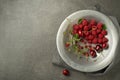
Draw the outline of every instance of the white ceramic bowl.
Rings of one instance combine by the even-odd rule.
[[[117,30],[115,26],[112,22],[109,17],[97,11],[91,10],[80,10],[82,11],[78,11],[72,14],[65,19],[60,26],[59,30],[58,31],[56,41],[57,47],[59,54],[65,63],[67,64],[74,69],[79,70],[77,71],[88,72],[94,72],[102,69],[109,65],[112,61],[115,55],[115,51],[118,43],[118,35]],[[94,19],[103,23],[107,26],[107,29],[108,33],[107,37],[109,40],[108,45],[109,43],[109,47],[108,49],[103,51],[103,55],[99,54],[98,55],[96,58],[92,59],[89,60],[91,61],[87,61],[84,57],[84,59],[77,59],[77,57],[72,54],[69,54],[69,52],[67,52],[64,46],[64,37],[63,32],[67,30],[68,26],[71,23],[69,22],[74,22],[78,20],[79,19],[81,18],[86,18],[90,19],[94,18]],[[93,61],[96,59],[96,62]]]

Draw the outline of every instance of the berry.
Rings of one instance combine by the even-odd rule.
[[[87,31],[89,30],[89,27],[88,26],[84,26],[84,30]]]
[[[92,25],[90,24],[88,26],[90,31],[92,29]]]
[[[93,58],[97,56],[95,51],[94,50],[90,50],[90,54]]]
[[[102,39],[98,39],[98,43],[100,44],[104,42],[103,41]]]
[[[99,34],[98,36],[99,38],[103,38],[105,36],[103,34]]]
[[[88,43],[92,43],[92,41],[90,40],[88,40]]]
[[[102,47],[100,45],[96,45],[95,50],[98,52],[102,51]]]
[[[81,38],[83,36],[83,32],[80,30],[79,29],[78,34]]]
[[[91,40],[93,40],[94,36],[93,35],[89,35],[88,38]]]
[[[92,26],[97,24],[96,23],[96,22],[93,18],[90,22],[90,23]]]
[[[65,47],[69,47],[70,45],[70,43],[68,42],[66,42]]]
[[[82,29],[83,27],[83,25],[81,24],[79,24],[79,28]]]
[[[88,22],[85,18],[82,22],[83,26],[89,25],[88,24]]]
[[[93,35],[97,35],[97,31],[95,30],[93,30],[92,33]]]
[[[102,49],[103,47],[104,49],[108,48],[108,44],[107,43],[103,43],[102,45]]]
[[[91,34],[87,31],[84,32],[85,36],[89,36],[87,35]]]
[[[101,29],[97,29],[97,33],[98,35],[101,31]]]
[[[105,43],[109,41],[108,40],[105,36],[102,40],[104,44]]]
[[[76,30],[80,29],[79,28],[79,27],[76,23],[74,26],[73,24],[73,29]]]
[[[102,30],[102,32],[100,32],[104,35],[107,35],[107,31],[106,30]]]
[[[97,26],[92,26],[92,30],[97,30]]]
[[[66,69],[65,69],[62,71],[63,75],[68,76],[70,74],[68,70]]]
[[[103,24],[102,23],[98,23],[97,26],[98,29],[102,29]]]
[[[92,40],[92,43],[97,44],[98,40],[99,39],[95,38]]]

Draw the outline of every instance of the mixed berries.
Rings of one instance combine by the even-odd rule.
[[[106,36],[108,33],[106,29],[108,28],[101,22],[98,22],[94,19],[89,20],[85,19],[79,19],[77,24],[74,24],[72,27],[71,31],[69,31],[71,36],[73,37],[69,39],[70,40],[66,42],[65,45],[66,48],[70,48],[72,47],[76,52],[77,50],[77,53],[81,55],[81,54],[88,57],[91,56],[93,58],[94,58],[98,55],[96,54],[99,53],[105,49],[107,49],[109,47],[108,42],[109,41],[107,37]]]

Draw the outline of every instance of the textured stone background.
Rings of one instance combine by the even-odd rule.
[[[117,17],[120,22],[120,11],[119,6],[120,0],[0,0],[0,80],[119,80],[120,78],[120,63],[112,70],[107,74],[103,76],[99,76],[95,77],[91,76],[88,76],[84,74],[73,71],[71,71],[71,76],[69,77],[64,77],[61,73],[62,68],[57,67],[52,65],[52,57],[53,53],[57,53],[56,44],[55,40],[57,31],[62,21],[70,14],[78,10],[86,9],[87,7],[92,6],[96,4],[100,4],[106,11],[109,14]]]

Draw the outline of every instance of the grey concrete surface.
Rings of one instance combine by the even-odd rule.
[[[119,6],[120,0],[0,0],[0,80],[119,80],[120,78],[120,63],[113,69],[107,74],[103,76],[99,76],[95,77],[86,75],[78,72],[72,71],[70,71],[72,76],[66,77],[61,74],[62,68],[57,67],[52,65],[52,57],[53,53],[57,53],[56,45],[56,41],[55,40],[57,31],[62,21],[70,14],[78,10],[86,9],[87,7],[92,6],[96,4],[100,4],[106,11],[109,14],[117,17],[120,22],[120,11]]]

